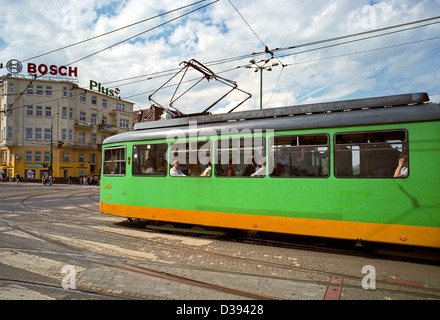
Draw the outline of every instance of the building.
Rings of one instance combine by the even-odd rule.
[[[146,122],[162,120],[166,119],[168,115],[172,117],[178,116],[176,112],[172,110],[165,110],[165,109],[161,107],[156,105],[152,105],[150,108],[146,109],[141,109],[133,112],[133,124],[142,122]]]
[[[104,139],[113,135],[131,130],[133,122],[133,103],[93,91],[80,88],[74,83],[68,81],[34,80],[7,75],[0,78],[0,151],[1,155],[0,172],[5,173],[8,180],[12,180],[16,173],[26,179],[40,179],[48,175],[52,163],[53,178],[66,179],[70,176],[74,178],[100,174],[101,164],[101,146]]]

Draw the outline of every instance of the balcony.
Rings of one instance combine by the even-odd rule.
[[[99,124],[98,127],[98,131],[102,131],[112,133],[117,133],[118,129],[116,126],[105,124]]]
[[[84,129],[88,129],[92,130],[94,128],[94,124],[92,122],[88,122],[79,120],[75,120],[75,127]]]

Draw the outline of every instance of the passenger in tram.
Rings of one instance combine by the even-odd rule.
[[[297,147],[297,142],[292,140],[291,146],[295,147],[291,150],[291,156],[292,174],[295,176],[309,176],[309,169],[312,165],[311,154],[310,150],[306,150],[306,147]],[[300,137],[299,144],[304,144]]]
[[[366,162],[367,169],[368,171],[364,173],[369,176],[380,177],[386,177],[388,178],[392,176],[395,169],[395,159],[399,157],[400,153],[397,149],[393,148],[390,143],[387,142],[382,134],[374,134],[371,140],[371,146],[365,151],[363,153],[364,156],[362,160]]]
[[[207,165],[207,166],[204,171],[200,176],[202,176],[211,177],[212,171],[212,166],[210,162]]]
[[[180,165],[178,161],[176,160],[175,159],[172,163],[172,166],[170,170],[170,176],[186,176],[180,169]]]
[[[394,177],[397,178],[404,178],[408,177],[408,156],[405,154],[401,154],[398,161],[398,165],[394,173]]]
[[[142,167],[142,171],[144,174],[153,173],[155,172],[153,165],[153,160],[149,158],[150,159],[147,159],[143,168]]]
[[[264,163],[260,161],[258,166],[258,170],[256,170],[252,175],[251,173],[251,177],[258,177],[265,176],[266,174],[266,169]]]
[[[252,158],[248,158],[245,163],[249,163],[248,164],[245,168],[242,175],[245,176],[251,176],[255,171],[255,169],[256,165],[254,160],[253,157]]]
[[[161,172],[166,173],[167,163],[167,161],[161,158],[159,160],[159,165],[157,171],[157,172]]]
[[[277,155],[276,162],[276,175],[279,176],[288,176],[290,173],[290,156],[289,152],[287,148],[282,148],[278,157]]]

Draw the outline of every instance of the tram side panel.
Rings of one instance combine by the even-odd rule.
[[[409,137],[410,175],[405,179],[377,178],[336,178],[334,164],[335,134],[342,131],[371,132],[371,127],[331,130],[331,171],[328,178],[277,178],[268,176],[260,178],[231,178],[214,176],[210,178],[188,177],[141,177],[132,175],[133,156],[131,152],[133,144],[120,145],[120,150],[115,146],[108,147],[110,151],[103,155],[114,159],[105,162],[113,167],[104,171],[101,188],[101,207],[103,212],[128,217],[226,227],[340,238],[440,247],[439,222],[438,172],[427,169],[426,163],[439,164],[439,147],[440,127],[437,121],[404,125],[380,126],[376,130],[383,131],[405,128]],[[124,147],[127,161],[125,175],[111,169],[123,170],[122,155]]]

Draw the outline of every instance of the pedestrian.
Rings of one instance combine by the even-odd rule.
[[[19,183],[20,177],[19,173],[18,172],[15,174],[16,182]]]
[[[70,175],[68,178],[68,185],[72,185],[72,178]]]

